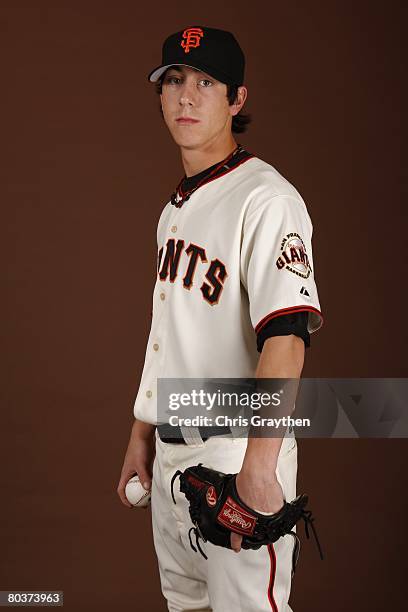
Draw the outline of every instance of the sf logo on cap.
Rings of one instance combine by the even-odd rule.
[[[204,34],[201,28],[192,28],[187,28],[183,33],[182,38],[186,40],[182,40],[181,45],[184,49],[185,53],[188,53],[190,50],[190,48],[195,48],[199,46],[202,38]]]

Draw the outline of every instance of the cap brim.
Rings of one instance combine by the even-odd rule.
[[[156,68],[148,75],[148,80],[151,82],[156,82],[165,71],[172,66],[187,66],[206,73],[223,83],[228,83],[229,81],[225,74],[216,69],[206,65],[202,65],[199,67],[195,65],[175,62],[167,65],[163,65]]]
[[[196,67],[188,64],[178,63],[172,63],[172,64],[156,67],[148,76],[148,80],[151,82],[156,82],[165,71],[172,66],[178,65],[182,65],[194,68]]]

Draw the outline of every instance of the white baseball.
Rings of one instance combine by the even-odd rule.
[[[125,488],[125,494],[128,500],[133,506],[138,507],[145,507],[149,505],[150,501],[151,495],[150,491],[146,491],[142,485],[137,475],[130,478]]]

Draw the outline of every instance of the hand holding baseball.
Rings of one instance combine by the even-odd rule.
[[[151,495],[151,491],[144,488],[141,483],[138,474],[130,478],[125,488],[125,493],[127,500],[131,503],[133,507],[146,508],[150,503]]]

